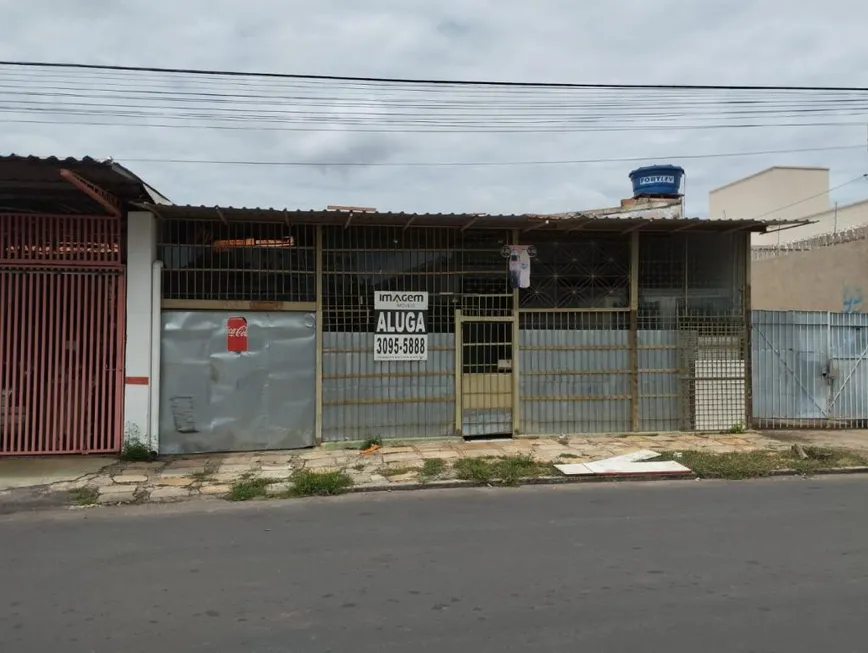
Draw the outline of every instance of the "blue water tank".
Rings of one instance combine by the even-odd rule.
[[[664,164],[641,167],[630,172],[629,176],[633,186],[633,197],[644,196],[675,196],[679,195],[684,169],[674,165]]]

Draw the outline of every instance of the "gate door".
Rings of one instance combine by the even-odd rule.
[[[456,329],[460,334],[460,348],[461,358],[459,403],[460,407],[460,432],[465,437],[513,434],[513,344],[512,339],[513,317],[489,317],[483,318],[463,317],[459,316],[456,322]]]
[[[0,455],[116,452],[120,449],[122,424],[124,283],[120,244],[120,219],[112,217],[25,215],[0,215]]]

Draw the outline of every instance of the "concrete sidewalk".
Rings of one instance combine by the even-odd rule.
[[[774,430],[762,431],[763,435],[771,439],[790,444],[797,443],[808,446],[844,449],[859,453],[868,454],[868,430],[837,430],[827,429],[825,430]]]
[[[0,477],[13,476],[16,465],[30,466],[33,491],[60,496],[84,489],[97,503],[112,504],[186,500],[197,497],[222,497],[228,494],[233,484],[243,478],[264,478],[275,482],[268,490],[275,492],[285,490],[290,476],[301,469],[324,471],[344,470],[352,479],[356,489],[387,489],[420,482],[420,473],[426,459],[444,460],[443,471],[435,480],[455,479],[452,463],[461,458],[531,455],[538,462],[573,463],[588,462],[643,449],[659,451],[696,450],[719,452],[788,448],[789,444],[754,433],[735,435],[668,434],[499,440],[467,442],[453,440],[415,441],[400,445],[387,445],[370,454],[344,448],[323,448],[293,452],[260,452],[169,457],[153,462],[120,462],[115,460],[81,458],[10,460],[0,461]],[[59,460],[66,461],[71,471],[65,478],[47,477],[36,469],[41,465],[56,470]],[[14,484],[18,495],[28,486],[19,473]],[[84,470],[75,464],[84,460],[97,467]],[[0,479],[0,501],[5,493]],[[7,484],[5,494],[12,493]]]

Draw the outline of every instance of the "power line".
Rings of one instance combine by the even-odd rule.
[[[540,160],[488,162],[340,162],[294,161],[238,160],[143,158],[117,157],[125,163],[151,163],[174,164],[257,166],[292,167],[472,167],[495,167],[518,166],[595,164],[604,163],[638,162],[653,160],[688,160],[743,157],[750,156],[863,149],[863,145],[847,145],[809,148],[702,154],[587,159],[579,160]]]
[[[868,88],[864,87],[748,85],[622,84],[530,82],[478,80],[411,79],[407,78],[327,75],[263,72],[249,72],[218,69],[167,68],[148,66],[129,66],[59,62],[20,61],[0,61],[0,66],[27,68],[71,69],[99,71],[132,72],[143,72],[178,75],[267,78],[399,84],[419,84],[457,86],[489,86],[527,88],[643,89],[679,90],[740,90],[757,91],[868,92]]]
[[[649,126],[630,126],[616,127],[594,126],[569,128],[497,129],[451,128],[447,127],[432,129],[392,128],[357,128],[352,126],[308,127],[266,126],[260,124],[244,125],[245,122],[255,123],[255,121],[231,121],[242,124],[178,124],[147,122],[122,122],[70,120],[4,119],[0,118],[0,123],[19,124],[33,124],[87,126],[130,127],[169,129],[225,130],[232,131],[352,133],[407,134],[509,134],[526,133],[530,134],[549,133],[598,133],[648,131],[658,132],[667,131],[685,131],[721,129],[783,128],[804,127],[834,127],[865,126],[865,120],[836,122],[828,121],[793,122],[785,123],[741,123],[698,125],[668,124]]]
[[[0,121],[42,124],[176,128],[249,129],[291,131],[346,131],[376,133],[552,133],[678,129],[833,126],[854,124],[845,119],[850,115],[864,120],[868,110],[868,94],[860,90],[823,90],[825,87],[755,87],[603,85],[508,83],[498,86],[479,86],[469,82],[450,86],[425,86],[425,80],[358,81],[373,78],[264,74],[268,79],[241,79],[244,74],[225,71],[231,77],[208,75],[211,71],[50,63],[48,68],[26,62],[16,62],[27,72],[16,75],[0,66]],[[187,76],[181,81],[173,71],[181,71]]]

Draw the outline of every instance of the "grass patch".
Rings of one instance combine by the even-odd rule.
[[[127,462],[148,462],[153,461],[156,457],[155,453],[151,451],[147,444],[137,441],[126,441],[123,446],[120,455],[120,459]]]
[[[433,458],[424,460],[422,468],[420,472],[420,476],[423,481],[433,480],[441,476],[446,471],[446,463],[444,460],[437,458]]]
[[[841,467],[868,465],[868,458],[854,453],[842,450],[811,448],[803,448],[807,458],[802,458],[794,450],[782,451],[763,450],[750,452],[736,452],[718,453],[699,451],[672,452],[663,454],[655,460],[675,460],[689,468],[700,478],[738,480],[765,477],[778,470],[790,469],[804,475],[810,475],[820,470]]]
[[[293,487],[290,494],[297,497],[316,496],[329,496],[341,494],[354,485],[352,478],[343,471],[319,472],[308,470],[301,470],[292,476]]]
[[[97,487],[87,486],[70,491],[70,495],[75,504],[81,506],[88,506],[96,504],[99,495]]]
[[[392,466],[394,467],[385,466],[378,469],[378,474],[379,474],[385,477],[389,477],[398,476],[414,472],[421,471],[416,467],[406,467]]]
[[[453,463],[458,479],[488,484],[517,485],[522,479],[553,475],[554,469],[552,464],[536,461],[531,455],[517,455],[498,458],[463,458]]]
[[[580,456],[575,454],[569,453],[563,453],[558,456],[558,458],[563,459],[575,459],[580,458]]]
[[[246,501],[260,498],[265,496],[267,487],[275,481],[270,479],[260,478],[256,478],[248,476],[244,476],[234,483],[231,487],[227,498],[232,501]]]
[[[376,437],[372,438],[369,438],[363,441],[359,447],[359,450],[364,451],[374,446],[382,447],[383,442],[381,437]]]

